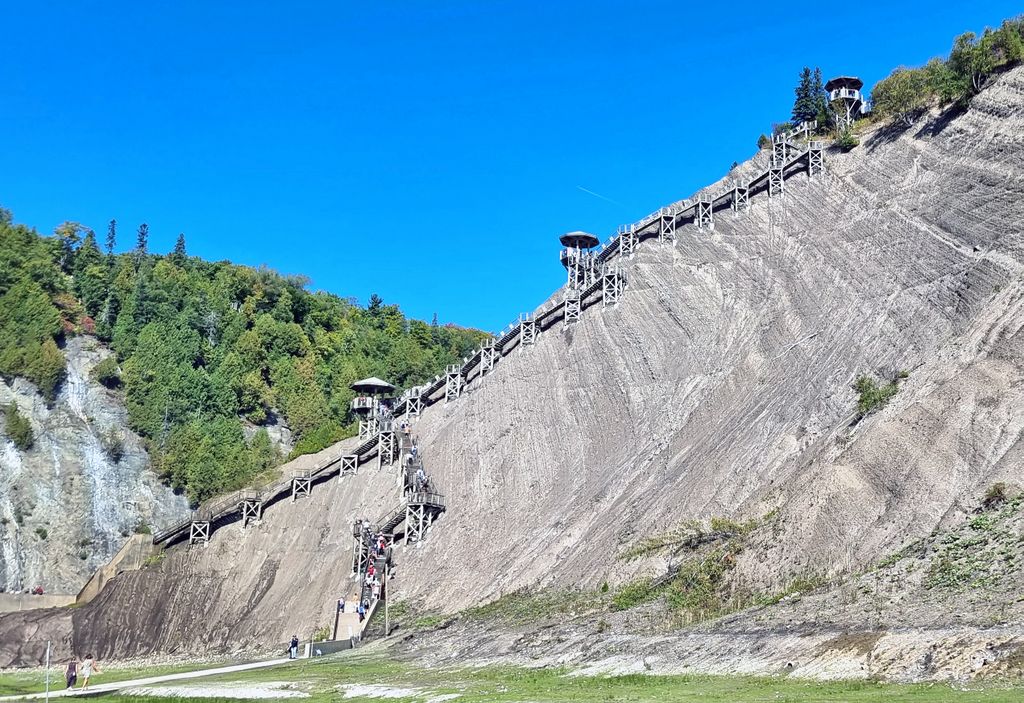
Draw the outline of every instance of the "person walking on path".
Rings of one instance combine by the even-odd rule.
[[[360,623],[364,621],[365,615],[365,609],[364,605],[361,601],[357,609],[358,617]]]
[[[78,674],[78,663],[77,659],[73,659],[68,662],[65,672],[66,686],[69,689],[73,688],[77,682]]]
[[[293,635],[290,643],[289,650],[289,659],[297,659],[298,653],[299,641],[297,635]]]
[[[344,596],[342,596],[338,601],[338,612],[343,613],[344,613],[346,600]]]
[[[85,659],[81,662],[81,670],[82,684],[80,689],[84,691],[87,687],[93,674],[101,674],[102,672],[97,663],[93,658],[91,653],[86,655]]]

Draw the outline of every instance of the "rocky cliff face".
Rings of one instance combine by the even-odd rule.
[[[956,522],[996,479],[1024,483],[1020,445],[1024,245],[1024,68],[1003,75],[960,116],[933,116],[907,132],[875,131],[852,154],[829,153],[823,178],[788,180],[782,199],[756,198],[747,213],[719,215],[713,232],[684,229],[676,246],[646,242],[626,267],[630,287],[618,308],[588,310],[577,327],[543,333],[534,347],[514,353],[456,403],[431,407],[416,424],[428,469],[451,506],[421,546],[399,550],[393,596],[448,613],[526,586],[588,587],[626,582],[642,574],[617,558],[631,543],[691,518],[777,516],[777,530],[745,552],[735,574],[751,587],[774,589],[807,572],[833,575],[856,569],[945,523]],[[220,650],[248,642],[275,642],[322,625],[347,582],[351,520],[381,514],[397,500],[394,472],[367,470],[316,489],[309,499],[272,506],[257,530],[221,529],[207,549],[174,549],[158,569],[122,575],[90,606],[73,615],[76,642],[110,656],[194,645]],[[909,373],[893,403],[858,423],[852,381],[860,374],[886,375]],[[746,163],[734,175],[741,178],[756,167]]]
[[[187,514],[187,501],[162,485],[148,468],[149,461],[139,438],[128,429],[125,409],[116,395],[89,378],[93,367],[109,353],[89,337],[70,338],[66,348],[68,377],[53,407],[48,407],[31,383],[19,379],[10,384],[0,382],[0,406],[15,401],[21,414],[30,419],[35,436],[34,446],[22,453],[4,436],[0,445],[0,590],[13,591],[40,586],[53,593],[76,593],[98,566],[107,562],[139,525],[161,527]],[[115,462],[103,445],[111,435],[123,438],[123,455]]]

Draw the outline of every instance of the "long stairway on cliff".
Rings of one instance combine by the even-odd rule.
[[[616,234],[594,254],[583,250],[582,239],[566,235],[561,241],[570,243],[560,256],[568,271],[568,280],[560,300],[554,297],[534,311],[522,314],[459,364],[453,364],[428,383],[405,391],[390,408],[386,417],[375,416],[360,423],[360,444],[350,452],[330,457],[311,468],[294,471],[266,488],[240,490],[202,504],[193,515],[154,535],[154,544],[167,546],[186,539],[192,544],[206,544],[218,526],[238,516],[244,526],[258,521],[267,505],[289,496],[294,500],[308,494],[314,485],[333,476],[345,477],[376,456],[380,466],[393,464],[399,451],[395,418],[404,417],[407,421],[438,401],[450,402],[458,399],[469,385],[484,378],[504,356],[533,345],[539,335],[562,321],[567,325],[579,321],[582,311],[600,301],[604,306],[617,305],[627,282],[621,261],[632,256],[640,242],[650,239],[675,244],[679,228],[692,224],[699,230],[713,230],[716,215],[724,211],[743,212],[753,196],[765,193],[770,199],[784,195],[786,181],[801,174],[812,178],[822,173],[824,164],[824,142],[809,139],[817,124],[804,123],[773,138],[767,166],[748,181],[735,181],[715,195],[704,194],[663,207],[634,223],[619,228]],[[443,496],[423,490],[404,497],[401,505],[379,520],[382,526],[394,522],[393,529],[403,522],[416,526],[409,533],[418,540],[436,516],[446,508]]]

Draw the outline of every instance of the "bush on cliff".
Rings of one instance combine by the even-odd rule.
[[[12,441],[19,450],[25,451],[31,448],[34,443],[34,434],[29,420],[21,414],[16,404],[12,401],[4,410],[5,422],[4,427],[6,436]]]
[[[908,126],[932,103],[937,102],[942,105],[966,101],[979,92],[996,72],[1024,61],[1024,16],[1004,21],[998,29],[987,29],[979,36],[969,31],[957,37],[947,59],[934,58],[921,68],[898,67],[886,78],[878,82],[872,90],[873,118],[893,120]]]

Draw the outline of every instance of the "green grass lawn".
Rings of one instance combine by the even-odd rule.
[[[338,687],[349,685],[374,685],[413,690],[417,693],[398,698],[360,697],[344,698],[349,701],[423,701],[442,694],[458,694],[457,703],[569,702],[580,703],[618,701],[636,703],[671,701],[710,703],[770,702],[775,703],[865,703],[903,701],[914,703],[953,701],[959,703],[1024,701],[1024,689],[1003,684],[971,685],[965,690],[942,684],[896,685],[857,681],[818,683],[791,678],[626,675],[622,676],[572,676],[568,670],[501,667],[438,669],[421,669],[374,655],[353,653],[266,669],[200,679],[187,684],[291,682],[312,695],[306,702],[336,701],[342,698]],[[183,701],[179,698],[109,696],[109,701],[153,703],[160,701]],[[212,698],[191,701],[228,700]]]
[[[211,662],[206,664],[186,663],[171,665],[149,666],[120,666],[116,664],[105,665],[101,660],[100,665],[103,674],[94,675],[90,683],[94,685],[176,673],[223,666],[230,662]],[[45,692],[45,671],[41,668],[20,671],[0,673],[0,696]],[[51,667],[50,678],[50,691],[56,691],[65,689],[64,671],[66,662]]]

